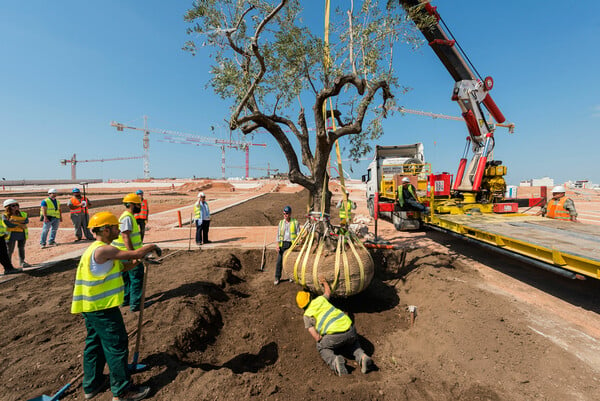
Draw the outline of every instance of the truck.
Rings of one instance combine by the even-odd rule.
[[[372,218],[377,210],[377,217],[392,222],[397,230],[418,230],[421,226],[420,212],[402,209],[397,201],[397,190],[403,177],[408,177],[417,190],[422,190],[427,176],[430,172],[430,164],[425,163],[424,148],[422,143],[406,145],[386,146],[376,145],[373,161],[369,165],[366,174],[361,177],[366,186],[367,208]]]
[[[494,85],[492,77],[482,78],[463,52],[430,0],[399,0],[410,18],[414,20],[430,46],[455,81],[451,99],[459,105],[469,135],[455,175],[447,173],[431,174],[431,168],[425,161],[422,144],[386,147],[376,146],[374,159],[362,181],[367,182],[367,200],[370,213],[377,220],[379,216],[392,222],[396,229],[414,229],[424,226],[452,235],[500,254],[512,257],[571,279],[600,278],[600,232],[593,226],[523,214],[518,212],[518,203],[504,198],[507,167],[493,158],[494,132],[497,127],[508,127],[511,132],[515,125],[505,123],[506,119],[489,94]],[[400,210],[394,196],[399,177],[409,177],[421,195],[420,201],[430,207],[430,213],[423,215],[419,213]],[[469,149],[472,153],[469,161]]]

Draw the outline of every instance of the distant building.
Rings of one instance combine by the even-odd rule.
[[[552,178],[548,177],[544,177],[542,178],[535,178],[527,180],[520,181],[519,186],[525,187],[532,186],[545,186],[550,187],[554,186],[554,181]]]

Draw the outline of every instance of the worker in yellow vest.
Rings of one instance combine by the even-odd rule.
[[[283,214],[284,218],[279,222],[278,227],[277,239],[278,247],[278,256],[276,264],[274,285],[278,285],[281,281],[282,267],[283,255],[291,246],[293,242],[297,237],[298,233],[298,223],[296,219],[291,217],[292,210],[290,206],[285,206],[283,209]]]
[[[51,246],[56,246],[56,235],[61,221],[62,223],[62,215],[60,205],[60,203],[57,198],[57,190],[53,188],[48,190],[48,197],[41,202],[40,215],[43,225],[41,235],[40,244],[42,248],[46,248],[46,245]],[[45,242],[48,238],[48,243]],[[49,238],[47,237],[49,232]]]
[[[119,225],[120,233],[119,237],[112,242],[113,246],[125,251],[128,250],[135,250],[141,248],[143,244],[139,227],[134,217],[134,213],[139,213],[141,209],[141,199],[136,193],[128,193],[123,199],[123,203],[126,209],[119,218]],[[138,265],[127,272],[123,274],[124,287],[124,297],[123,306],[130,306],[131,311],[139,311],[140,306],[144,275],[144,268],[142,263],[138,263]]]
[[[141,236],[142,242],[144,239],[144,237],[149,214],[148,202],[144,197],[144,192],[141,190],[137,190],[136,193],[140,197],[142,201],[141,206],[141,211],[134,216],[138,225],[140,229]]]
[[[402,210],[413,210],[428,214],[430,209],[419,202],[417,197],[416,192],[414,185],[412,185],[409,177],[403,177],[401,181],[401,185],[397,189],[397,201],[399,205]]]
[[[565,196],[566,190],[564,186],[555,186],[552,190],[552,198],[548,202],[536,215],[540,215],[554,219],[577,222],[577,214],[574,203],[571,199]]]
[[[86,196],[82,196],[81,191],[77,188],[72,188],[72,194],[73,196],[68,200],[68,206],[70,210],[72,223],[73,223],[76,238],[75,242],[81,241],[83,236],[85,236],[87,240],[94,240],[94,237],[87,227],[89,220],[89,209],[92,205]]]
[[[352,210],[356,209],[357,206],[355,202],[351,201],[349,198],[349,194],[350,193],[346,192],[346,197],[341,199],[336,205],[339,210],[340,225],[343,230],[345,230],[352,220]]]
[[[341,310],[333,306],[329,301],[331,293],[331,288],[323,276],[319,274],[318,281],[323,287],[323,295],[311,300],[311,293],[304,291],[299,291],[296,296],[296,300],[298,307],[304,310],[304,325],[316,342],[317,349],[325,363],[337,374],[341,376],[348,373],[343,356],[335,353],[343,349],[351,352],[361,368],[361,373],[366,373],[373,368],[373,361],[364,351],[360,345],[357,334],[350,317]]]
[[[6,241],[10,238],[10,232],[8,231],[3,219],[0,219],[0,264],[2,264],[4,270],[2,275],[12,274],[16,273],[21,272],[21,269],[17,269],[13,266],[7,250],[7,245]]]
[[[133,250],[121,250],[110,244],[120,236],[118,219],[112,213],[106,211],[97,213],[91,217],[88,226],[97,238],[82,255],[77,270],[70,313],[83,315],[87,332],[83,357],[83,384],[84,396],[86,400],[93,398],[107,387],[107,382],[103,373],[104,365],[108,364],[111,390],[114,397],[112,401],[127,400],[141,400],[148,395],[150,388],[133,386],[128,365],[128,338],[122,315],[119,308],[123,300],[124,292],[122,274],[139,263],[139,259],[153,251],[160,255],[161,249],[153,243]],[[127,263],[122,261],[134,261]]]
[[[26,212],[21,211],[18,201],[14,199],[6,199],[3,204],[5,211],[2,218],[7,229],[10,233],[10,237],[7,244],[9,258],[12,260],[12,255],[16,246],[18,247],[19,261],[20,267],[31,267],[25,260],[25,253],[26,241],[28,238],[28,230],[27,226],[29,222],[28,216]]]

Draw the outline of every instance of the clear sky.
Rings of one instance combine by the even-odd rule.
[[[76,153],[78,160],[142,156],[142,133],[137,131],[118,132],[109,125],[113,120],[141,128],[146,114],[150,128],[229,138],[225,123],[229,105],[206,88],[210,63],[205,48],[195,57],[180,49],[188,38],[183,16],[192,1],[128,1],[32,0],[26,1],[3,1],[0,16],[0,81],[0,134],[2,146],[1,176],[8,180],[70,178],[70,168],[58,162]],[[558,183],[583,178],[600,184],[600,79],[597,70],[600,60],[600,2],[593,0],[570,2],[551,0],[540,2],[460,0],[432,1],[482,76],[492,75],[496,84],[491,94],[509,122],[517,124],[514,135],[501,128],[496,132],[495,157],[508,166],[508,184],[518,184],[519,180],[549,176]],[[426,157],[435,172],[447,171],[454,174],[468,134],[464,122],[398,114],[384,123],[383,145],[424,142]],[[428,45],[416,51],[400,51],[395,64],[402,83],[413,90],[396,98],[403,107],[456,116],[460,114],[458,105],[450,100],[454,82]],[[150,134],[150,168],[152,177],[221,177],[221,150],[216,147],[166,143],[160,134]],[[77,166],[78,178],[143,178],[142,160],[126,160],[101,163],[82,163]],[[265,134],[256,134],[252,141],[269,145],[250,148],[250,166],[284,170],[288,166],[278,146]],[[244,166],[245,159],[242,151],[226,150],[227,166]],[[357,165],[346,162],[345,168],[355,179],[365,172],[367,161]],[[243,169],[227,168],[227,176],[243,176]],[[332,0],[333,6],[347,6],[348,1]],[[254,177],[265,173],[251,170]],[[322,19],[314,7],[314,18]],[[233,139],[240,140],[239,133],[233,133]],[[317,5],[317,0],[305,1]]]

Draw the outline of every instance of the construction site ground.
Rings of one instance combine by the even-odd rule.
[[[490,252],[435,231],[397,232],[390,223],[378,221],[378,234],[401,249],[374,251],[375,277],[367,291],[347,299],[334,299],[334,303],[352,315],[363,347],[373,358],[377,368],[364,376],[349,359],[350,375],[339,378],[323,363],[295,305],[297,286],[289,281],[273,286],[277,227],[283,206],[291,205],[295,216],[303,223],[308,195],[301,187],[274,181],[235,184],[217,180],[213,182],[182,182],[166,185],[143,183],[151,211],[145,242],[159,243],[167,255],[160,265],[150,265],[146,295],[151,304],[145,311],[140,360],[150,368],[133,376],[136,383],[152,386],[150,399],[157,400],[520,400],[597,400],[600,382],[600,280],[573,281]],[[69,313],[77,260],[89,242],[74,243],[75,236],[67,213],[59,230],[57,247],[39,248],[40,222],[32,217],[26,259],[35,266],[22,274],[0,277],[1,360],[0,365],[0,400],[26,400],[44,394],[51,395],[81,372],[85,330],[83,318]],[[210,244],[196,247],[189,221],[198,190],[204,190],[211,208]],[[123,211],[119,201],[123,194],[139,187],[137,183],[109,187],[108,183],[88,187],[89,200],[115,199],[114,204],[92,209],[91,214],[100,210]],[[574,198],[583,224],[600,224],[600,196],[593,192],[568,194]],[[349,183],[350,197],[357,202],[356,219],[369,220],[362,183]],[[138,314],[121,308],[128,331],[136,329]],[[79,379],[62,399],[80,400],[84,399]],[[42,196],[18,194],[22,206],[37,206]],[[412,325],[407,306],[414,305],[418,310]],[[100,401],[112,399],[108,390],[95,397]],[[333,184],[334,202],[341,196],[340,187]],[[265,245],[266,269],[259,270]],[[66,186],[60,201],[67,203]],[[371,220],[368,231],[375,231]]]

